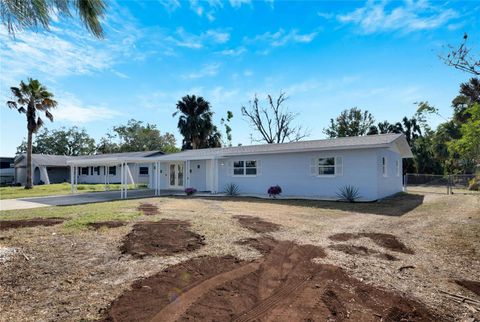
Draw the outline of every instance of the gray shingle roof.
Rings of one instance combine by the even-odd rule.
[[[291,152],[331,150],[354,149],[380,147],[390,145],[397,141],[401,142],[407,157],[411,153],[409,149],[403,134],[382,134],[378,135],[374,135],[351,137],[293,142],[277,144],[265,144],[244,146],[217,148],[190,150],[172,154],[168,154],[157,158],[163,160],[167,160],[175,158],[184,159],[211,157],[233,156],[238,155],[255,154]]]
[[[75,160],[79,159],[86,160],[99,160],[109,158],[142,158],[147,157],[158,156],[164,153],[160,151],[141,151],[139,152],[131,152],[119,153],[105,154],[82,156],[70,156],[56,155],[36,154],[32,154],[32,163],[38,166],[68,166],[67,161]],[[26,154],[21,154],[15,158],[15,165],[24,166],[26,165]]]

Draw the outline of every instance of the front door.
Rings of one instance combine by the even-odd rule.
[[[170,163],[169,166],[169,184],[170,188],[177,189],[182,189],[184,185],[184,169],[183,162],[178,162],[174,163]]]

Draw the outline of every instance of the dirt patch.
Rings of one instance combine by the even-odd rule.
[[[134,225],[132,230],[124,239],[123,244],[120,249],[122,253],[131,255],[137,258],[141,258],[148,255],[167,256],[182,252],[192,251],[198,249],[204,245],[204,237],[189,230],[190,224],[186,221],[163,219],[158,222],[142,222]]]
[[[373,242],[382,247],[388,249],[392,251],[399,252],[407,254],[414,254],[414,252],[404,244],[395,236],[390,234],[380,233],[341,233],[335,234],[328,238],[334,241],[340,241],[342,242],[363,237],[371,239]]]
[[[277,224],[262,220],[261,218],[252,216],[243,216],[237,215],[239,216],[234,216],[233,218],[237,219],[241,225],[245,228],[249,229],[257,233],[266,233],[275,231],[279,230],[281,226]]]
[[[124,293],[110,305],[105,321],[149,321],[161,309],[171,303],[176,303],[179,296],[201,282],[226,271],[230,271],[243,264],[243,263],[231,256],[225,257],[199,257],[171,267],[151,277],[139,280],[133,283],[131,290]]]
[[[144,215],[151,216],[159,214],[158,207],[155,205],[148,203],[142,203],[138,206],[137,210],[142,211]]]
[[[330,248],[339,251],[343,252],[350,255],[371,256],[375,256],[375,257],[391,261],[395,261],[399,259],[396,257],[387,253],[378,252],[378,251],[362,246],[358,246],[343,244],[339,244],[335,245],[332,245],[328,247]]]
[[[267,238],[250,239],[252,247],[263,249],[265,253],[264,257],[252,262],[242,262],[229,257],[220,258],[212,257],[197,258],[169,268],[151,277],[135,282],[132,288],[111,304],[106,320],[125,321],[238,321],[307,321],[344,320],[361,321],[380,320],[399,321],[406,318],[410,321],[440,321],[423,304],[390,291],[374,287],[349,276],[339,267],[323,264],[315,264],[311,259],[326,256],[321,248],[310,245],[300,245],[287,241],[277,241]]]
[[[22,228],[26,227],[45,226],[51,226],[56,225],[61,223],[65,220],[61,218],[32,218],[34,219],[22,220],[4,220],[0,221],[0,231],[5,230]]]
[[[101,222],[96,222],[88,223],[88,225],[87,226],[96,230],[103,228],[115,228],[123,226],[124,226],[128,223],[121,221],[105,221]]]
[[[455,283],[465,288],[479,296],[480,296],[480,282],[473,281],[467,280],[455,280]]]

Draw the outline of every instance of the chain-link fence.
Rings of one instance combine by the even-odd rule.
[[[438,175],[424,174],[406,174],[404,177],[404,183],[405,191],[418,192],[448,194],[462,193],[463,194],[480,194],[480,191],[475,186],[474,182],[478,182],[480,179],[473,174]]]

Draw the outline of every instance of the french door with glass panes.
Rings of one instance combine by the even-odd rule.
[[[169,187],[173,189],[182,189],[184,186],[184,166],[183,162],[177,162],[173,163],[169,163]]]

